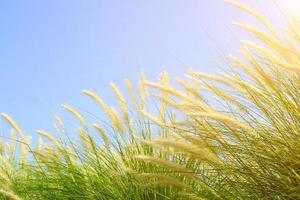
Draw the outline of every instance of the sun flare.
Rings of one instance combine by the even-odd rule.
[[[281,0],[281,5],[286,13],[287,14],[291,17],[295,17],[299,19],[300,19],[300,0]]]

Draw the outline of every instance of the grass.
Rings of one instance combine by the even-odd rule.
[[[143,75],[137,92],[128,80],[124,81],[131,99],[129,104],[115,84],[111,84],[120,108],[116,109],[109,106],[95,93],[86,90],[82,92],[97,103],[109,121],[108,125],[100,122],[89,124],[81,113],[69,105],[62,106],[72,114],[80,126],[77,131],[81,143],[75,143],[68,135],[62,119],[56,118],[56,128],[65,138],[57,138],[44,131],[38,131],[42,139],[34,148],[15,121],[6,114],[0,114],[12,127],[10,143],[1,142],[0,198],[5,200],[30,199],[88,199],[119,200],[216,199],[300,199],[300,193],[300,97],[299,22],[295,19],[288,22],[289,30],[280,38],[280,33],[260,14],[241,4],[231,1],[227,1],[249,13],[265,26],[268,34],[248,25],[237,23],[238,26],[256,37],[259,42],[243,41],[242,58],[231,57],[231,68],[225,73],[213,75],[190,70],[185,78],[176,80],[178,85],[171,85],[167,73],[162,73],[157,82],[150,82]],[[149,98],[157,104],[159,109],[152,109]]]

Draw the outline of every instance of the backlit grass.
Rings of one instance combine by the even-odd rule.
[[[206,74],[191,70],[181,79],[176,79],[178,85],[171,85],[168,75],[165,71],[155,83],[142,76],[137,92],[128,80],[124,81],[128,91],[124,96],[115,84],[111,84],[120,108],[112,108],[93,92],[84,89],[83,93],[99,106],[107,120],[107,125],[98,120],[90,124],[80,112],[71,106],[63,105],[64,109],[71,114],[78,123],[77,132],[81,142],[77,143],[67,133],[63,120],[57,116],[55,126],[62,137],[58,138],[42,130],[37,131],[41,138],[37,145],[31,145],[28,137],[9,115],[2,113],[1,117],[12,127],[9,143],[0,142],[0,199],[73,199],[142,200],[195,199],[300,199],[300,78],[299,22],[296,18],[288,22],[288,30],[283,34],[277,30],[259,13],[239,3],[227,1],[250,14],[264,26],[268,32],[263,32],[249,25],[239,23],[235,24],[257,38],[258,42],[241,40],[243,47],[241,51],[243,57],[230,56],[231,66],[227,72],[218,74]],[[153,99],[157,108],[153,109]],[[126,100],[125,96],[131,97]]]

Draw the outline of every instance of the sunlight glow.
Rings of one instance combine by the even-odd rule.
[[[282,0],[281,3],[281,5],[284,9],[289,16],[290,14],[290,17],[295,17],[299,19],[300,19],[300,0]]]

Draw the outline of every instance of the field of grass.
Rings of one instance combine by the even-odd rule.
[[[58,138],[47,132],[39,130],[40,139],[37,145],[31,145],[28,137],[9,115],[1,112],[1,117],[12,127],[9,143],[0,142],[0,199],[7,200],[31,199],[38,200],[56,199],[61,200],[151,200],[252,199],[300,199],[300,48],[299,22],[296,18],[289,21],[287,30],[283,33],[275,29],[263,16],[246,6],[230,1],[235,6],[252,15],[266,28],[267,33],[245,24],[236,24],[257,38],[257,42],[243,41],[242,58],[231,57],[231,68],[226,72],[213,75],[190,70],[184,78],[175,80],[178,85],[172,85],[167,73],[163,72],[155,83],[142,76],[137,91],[130,81],[126,80],[127,94],[122,94],[115,84],[111,84],[120,108],[109,107],[101,98],[91,91],[83,90],[84,95],[91,99],[91,103],[98,104],[106,118],[107,124],[100,121],[90,124],[79,111],[68,105],[62,105],[78,122],[78,135],[81,143],[76,143],[69,136],[63,121],[60,117],[56,117],[55,129],[62,136]],[[125,100],[126,95],[131,100]]]

